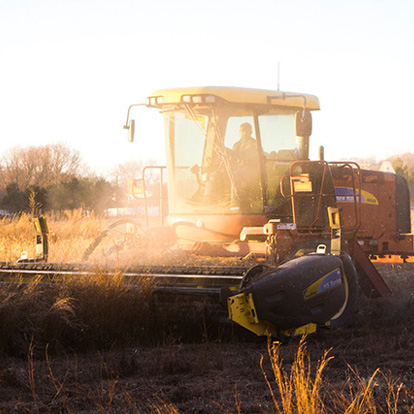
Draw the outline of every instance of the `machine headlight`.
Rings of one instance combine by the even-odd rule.
[[[162,96],[156,96],[154,97],[148,97],[146,101],[146,105],[149,106],[156,106],[164,103],[164,97]]]
[[[216,101],[216,97],[212,95],[183,95],[181,99],[183,103],[188,103],[201,104],[205,103],[209,104],[217,102]]]

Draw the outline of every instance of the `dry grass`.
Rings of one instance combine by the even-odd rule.
[[[178,300],[163,303],[154,294],[150,282],[137,283],[133,289],[125,287],[122,274],[109,275],[97,273],[89,276],[49,285],[36,283],[0,286],[0,356],[25,357],[30,345],[37,358],[43,357],[43,350],[47,346],[50,353],[61,355],[70,352],[89,352],[133,346],[151,346],[171,342],[201,342],[224,337],[223,328],[217,325],[217,310],[206,301],[188,304]]]
[[[121,243],[127,239],[125,235],[126,224],[122,224],[105,233],[106,235],[89,258],[89,262],[93,264],[119,266],[142,263],[149,264],[154,261],[159,263],[168,264],[177,260],[177,252],[169,258],[164,253],[175,241],[165,229],[157,228],[152,228],[151,232],[147,231],[142,232],[142,220],[132,220],[137,223],[134,235],[128,235],[131,241],[124,244]],[[51,214],[46,216],[49,229],[49,262],[82,262],[84,253],[99,235],[117,220],[87,215],[83,209],[71,211],[66,211],[57,215]],[[0,219],[0,260],[14,262],[21,257],[22,252],[26,252],[29,258],[35,257],[35,247],[36,233],[34,225],[34,221],[30,215],[24,213],[15,219],[6,218]],[[123,245],[123,249],[116,249],[118,245]],[[152,249],[153,244],[158,248]]]
[[[47,285],[37,282],[26,284],[16,279],[16,285],[0,285],[0,354],[18,356],[26,355],[30,342],[33,344],[35,352],[48,344],[50,353],[59,350],[81,350],[106,349],[110,347],[125,346],[131,343],[144,345],[161,343],[170,340],[201,341],[217,335],[217,329],[213,321],[218,310],[210,307],[208,297],[194,304],[179,297],[168,297],[163,301],[153,295],[151,283],[147,281],[139,283],[131,288],[126,288],[122,273],[105,274],[97,269],[93,274],[76,278],[60,279],[59,283]],[[84,250],[109,222],[93,217],[85,217],[83,211],[79,210],[48,218],[50,234],[50,261],[79,261]],[[13,261],[19,258],[22,250],[28,251],[29,258],[34,256],[35,232],[33,222],[29,216],[23,215],[16,219],[4,219],[0,221],[0,257]]]
[[[399,294],[396,300],[381,300],[375,306],[367,305],[367,312],[359,317],[359,326],[352,331],[329,333],[329,342],[317,338],[313,346],[317,361],[308,352],[305,340],[291,344],[270,343],[261,361],[245,352],[264,352],[263,343],[256,349],[245,343],[241,345],[230,341],[230,354],[225,355],[222,349],[226,336],[212,322],[216,316],[207,302],[187,306],[181,297],[162,305],[155,297],[150,284],[144,283],[133,289],[125,288],[122,274],[105,275],[98,271],[85,278],[69,279],[60,284],[44,285],[37,283],[0,286],[0,407],[0,412],[35,413],[63,413],[74,412],[95,413],[228,413],[338,414],[414,413],[414,389],[409,387],[412,377],[412,362],[414,321],[412,292],[401,287],[402,282],[414,286],[411,269],[401,276],[401,269],[393,268],[400,276],[399,282],[391,281]],[[51,261],[79,261],[84,250],[107,224],[104,220],[84,216],[81,210],[58,217],[49,217]],[[34,229],[30,217],[24,215],[15,220],[3,219],[0,223],[0,257],[12,261],[20,257],[21,250],[26,250],[31,257],[34,253]],[[372,357],[379,354],[388,365],[384,375]],[[294,357],[286,364],[280,355],[295,347]],[[198,346],[190,351],[185,342],[205,344],[205,349]],[[325,351],[327,342],[338,343],[329,353]],[[198,403],[199,411],[192,411],[189,405]],[[237,363],[231,361],[235,352],[240,354]],[[391,372],[395,367],[404,384]],[[10,404],[1,394],[6,389]],[[357,370],[357,365],[365,367],[362,374]],[[229,401],[228,388],[232,389]]]
[[[323,381],[323,373],[333,356],[328,356],[330,351],[325,351],[313,371],[311,365],[311,358],[306,348],[305,338],[301,338],[293,363],[290,368],[290,372],[285,370],[280,355],[280,343],[269,343],[268,352],[274,378],[274,384],[269,380],[263,365],[263,357],[260,364],[263,374],[271,394],[276,412],[280,414],[328,414],[332,413],[355,414],[376,414],[382,412],[393,414],[400,412],[398,408],[400,394],[403,384],[389,378],[378,369],[368,378],[361,377],[356,370],[350,367],[350,373],[345,382],[345,386],[341,389],[330,389],[329,384]],[[324,388],[329,389],[329,392],[324,392]],[[409,412],[414,412],[413,408]]]
[[[36,349],[44,349],[47,343],[51,351],[104,349],[113,346],[127,345],[132,341],[146,342],[151,316],[150,312],[152,289],[144,284],[135,290],[129,290],[125,288],[120,275],[102,275],[98,273],[89,277],[47,286],[34,282],[26,285],[22,284],[4,286],[0,287],[0,353],[7,355],[22,356],[26,354],[30,343]]]
[[[290,375],[283,370],[282,362],[279,352],[280,343],[269,344],[269,355],[273,373],[279,394],[279,399],[276,395],[263,367],[263,358],[261,361],[261,368],[270,391],[277,412],[286,414],[301,413],[317,414],[325,412],[323,403],[320,396],[320,392],[323,370],[331,358],[328,358],[328,350],[324,353],[320,361],[316,370],[315,378],[311,379],[311,372],[310,359],[307,354],[305,345],[304,338],[300,342],[295,360],[291,368]]]
[[[184,380],[188,372],[181,368],[180,374],[170,372],[168,366],[162,366],[157,362],[164,353],[159,347],[151,355],[147,350],[141,360],[129,348],[122,356],[111,354],[107,355],[80,357],[58,361],[49,355],[48,347],[45,348],[45,358],[38,360],[34,357],[33,346],[29,347],[25,369],[17,369],[13,366],[0,371],[0,390],[7,384],[9,390],[20,389],[19,397],[14,402],[10,411],[5,410],[0,412],[37,413],[68,413],[72,412],[95,413],[177,414],[182,413],[267,413],[290,414],[395,414],[399,413],[410,414],[414,412],[412,395],[409,404],[400,404],[400,395],[403,391],[403,385],[387,377],[377,370],[370,376],[361,376],[352,368],[340,387],[335,388],[323,377],[333,358],[324,352],[315,367],[310,366],[312,360],[303,337],[296,349],[292,363],[285,364],[281,357],[281,344],[269,342],[267,355],[263,356],[260,363],[262,374],[263,390],[259,390],[254,382],[256,362],[246,361],[248,375],[243,378],[237,376],[234,366],[230,367],[238,380],[233,399],[224,404],[225,400],[220,398],[220,388],[223,395],[226,391],[226,365],[232,364],[220,351],[215,355],[215,359],[222,359],[223,368],[218,373],[223,379],[217,378],[219,388],[214,395],[217,400],[212,400],[212,395],[204,395],[203,408],[196,409],[191,401],[187,405],[186,398],[194,398],[195,390],[203,395],[203,390],[212,385],[205,381],[200,386],[195,379],[188,387]],[[197,361],[192,361],[196,353],[187,354],[177,346],[167,346],[173,357],[178,353],[181,358],[180,364],[192,364],[192,370],[209,372],[216,367],[205,364],[202,348]],[[144,361],[145,357],[153,361],[155,370],[151,375],[135,361]],[[152,377],[169,378],[165,383],[154,388],[151,383]],[[246,403],[251,392],[262,396],[258,401],[255,394],[249,397],[255,402]],[[172,393],[168,391],[172,383],[178,384]],[[198,378],[194,372],[191,378]],[[264,395],[266,387],[268,396]]]
[[[69,261],[79,261],[83,252],[92,241],[107,224],[106,220],[97,218],[94,216],[85,217],[84,210],[77,210],[73,211],[66,211],[57,216],[53,215],[47,217],[50,233],[49,241],[50,243],[50,261],[58,262]],[[24,213],[16,219],[4,218],[0,220],[0,257],[2,261],[15,261],[20,258],[22,252],[27,251],[29,257],[34,257],[35,253],[35,229],[31,216]]]

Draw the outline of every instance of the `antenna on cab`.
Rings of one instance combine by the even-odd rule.
[[[277,91],[280,91],[280,62],[278,62],[277,69]]]

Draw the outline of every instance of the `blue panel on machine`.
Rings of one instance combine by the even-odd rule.
[[[306,289],[304,290],[303,295],[306,300],[317,295],[323,292],[333,288],[342,284],[342,278],[341,269],[337,268],[326,275],[319,279],[311,285]]]

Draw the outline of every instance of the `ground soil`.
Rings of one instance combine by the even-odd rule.
[[[204,338],[203,343],[182,343],[176,338],[154,347],[130,347],[90,353],[67,353],[46,358],[31,358],[29,349],[27,359],[4,357],[0,358],[0,413],[49,413],[118,413],[235,413],[267,413],[276,412],[263,372],[267,373],[272,384],[275,384],[271,372],[266,339],[241,334],[239,330],[229,327],[222,337]],[[381,272],[395,291],[391,298],[369,300],[361,296],[354,327],[335,330],[322,330],[307,338],[307,348],[314,368],[327,349],[332,358],[323,372],[322,394],[325,398],[337,392],[349,397],[349,377],[354,384],[366,382],[379,367],[382,373],[376,376],[375,396],[379,413],[386,404],[385,385],[388,380],[401,385],[398,413],[414,413],[414,265],[397,266],[381,265]],[[299,338],[283,340],[280,352],[288,372],[298,347]],[[260,363],[263,356],[263,371]]]

